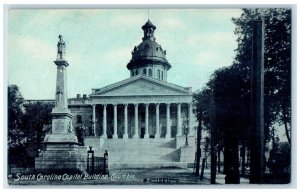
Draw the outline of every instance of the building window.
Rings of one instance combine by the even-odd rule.
[[[135,75],[138,75],[138,70],[135,70]]]
[[[160,79],[160,72],[159,68],[157,72],[158,76],[158,79]]]
[[[76,123],[77,123],[81,124],[82,122],[82,116],[81,115],[77,115],[76,118]]]
[[[131,76],[134,76],[134,71],[132,69],[131,74]]]
[[[147,69],[143,69],[143,74],[146,75],[147,75]]]
[[[152,77],[152,69],[149,69],[148,71],[148,75]]]
[[[161,78],[163,81],[163,70],[161,74]]]

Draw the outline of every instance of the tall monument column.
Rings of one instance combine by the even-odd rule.
[[[44,171],[49,172],[54,172],[63,170],[66,171],[82,171],[86,169],[86,160],[85,149],[80,147],[76,136],[74,130],[72,123],[72,116],[68,108],[67,95],[67,68],[69,65],[65,58],[65,48],[66,46],[62,36],[59,34],[59,40],[57,46],[58,49],[57,54],[57,58],[54,62],[57,68],[56,79],[55,106],[52,110],[51,114],[52,116],[52,125],[51,132],[45,136],[44,141],[45,146],[45,150],[41,151],[38,156],[35,160],[35,169]]]
[[[67,142],[76,143],[78,142],[77,138],[74,133],[74,129],[72,123],[72,116],[68,108],[67,97],[68,99],[67,92],[67,68],[69,64],[65,59],[65,42],[63,41],[63,37],[59,34],[59,41],[57,45],[58,49],[57,58],[54,62],[57,67],[56,85],[55,102],[55,106],[52,110],[51,115],[52,113],[52,128],[51,133],[45,137],[45,142]]]

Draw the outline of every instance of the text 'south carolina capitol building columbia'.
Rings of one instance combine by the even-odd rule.
[[[168,82],[168,72],[172,67],[166,58],[166,52],[156,41],[154,34],[156,27],[148,20],[142,27],[144,34],[142,41],[138,46],[135,46],[132,52],[132,58],[126,66],[130,76],[128,79],[122,80],[101,88],[93,88],[91,94],[68,99],[68,107],[72,115],[72,122],[79,142],[87,147],[92,146],[96,156],[102,156],[106,149],[109,153],[109,166],[112,167],[159,167],[164,166],[168,167],[172,166],[187,167],[189,163],[193,163],[195,158],[195,131],[197,124],[192,105],[192,91],[191,87],[183,87]]]

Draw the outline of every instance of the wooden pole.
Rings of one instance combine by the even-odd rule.
[[[252,69],[252,115],[251,149],[250,152],[250,184],[259,184],[263,183],[264,167],[264,18],[258,20],[254,21],[253,25],[252,60],[253,64]]]

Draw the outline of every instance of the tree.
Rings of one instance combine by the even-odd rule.
[[[24,164],[24,160],[20,158],[24,156],[24,150],[27,139],[24,129],[22,119],[24,113],[24,109],[23,105],[24,103],[24,99],[21,94],[19,90],[19,87],[15,85],[9,85],[8,88],[8,162],[10,167],[10,164],[18,165],[22,165]]]
[[[193,101],[196,107],[194,110],[194,112],[196,115],[198,121],[197,136],[197,141],[196,160],[196,174],[198,177],[200,168],[201,148],[201,138],[202,128],[206,126],[203,126],[208,124],[209,116],[209,111],[210,113],[209,107],[210,95],[210,91],[208,88],[204,88],[201,92],[196,92],[193,96]]]
[[[22,147],[26,142],[26,138],[22,125],[22,117],[24,113],[24,109],[23,105],[24,103],[24,99],[21,94],[19,90],[19,87],[15,85],[9,85],[8,88],[8,146],[9,150],[12,149],[16,149]]]
[[[214,114],[215,130],[214,132],[215,136],[215,144],[224,145],[224,171],[226,175],[225,183],[229,184],[234,183],[239,183],[239,164],[238,151],[239,139],[244,130],[242,124],[245,119],[244,111],[245,107],[245,104],[241,94],[241,84],[242,82],[238,72],[234,67],[225,67],[215,71],[207,85],[213,90]]]
[[[31,166],[34,162],[34,158],[37,154],[45,135],[51,127],[51,110],[55,104],[49,103],[38,102],[30,103],[26,103],[19,90],[18,86],[14,85],[9,85],[8,88],[8,164],[14,164],[20,166]]]
[[[259,17],[264,16],[265,20],[265,97],[265,141],[267,142],[270,138],[270,132],[273,125],[277,122],[284,125],[287,138],[290,144],[291,99],[291,9],[275,8],[277,9],[243,9],[242,15],[238,18],[234,18],[233,21],[236,25],[235,33],[238,37],[237,40],[238,44],[237,53],[235,60],[235,64],[241,71],[245,77],[245,81],[250,82],[249,76],[251,73],[251,26],[253,21]],[[249,89],[251,93],[251,88],[249,88]]]
[[[53,103],[45,102],[35,102],[31,103],[28,103],[24,104],[25,113],[24,114],[23,119],[24,127],[26,130],[27,141],[26,146],[26,150],[30,160],[32,164],[35,156],[36,158],[38,151],[38,150],[42,148],[42,144],[41,143],[43,140],[46,134],[50,131],[51,125],[52,116],[51,115],[51,111],[54,106],[54,104]]]

